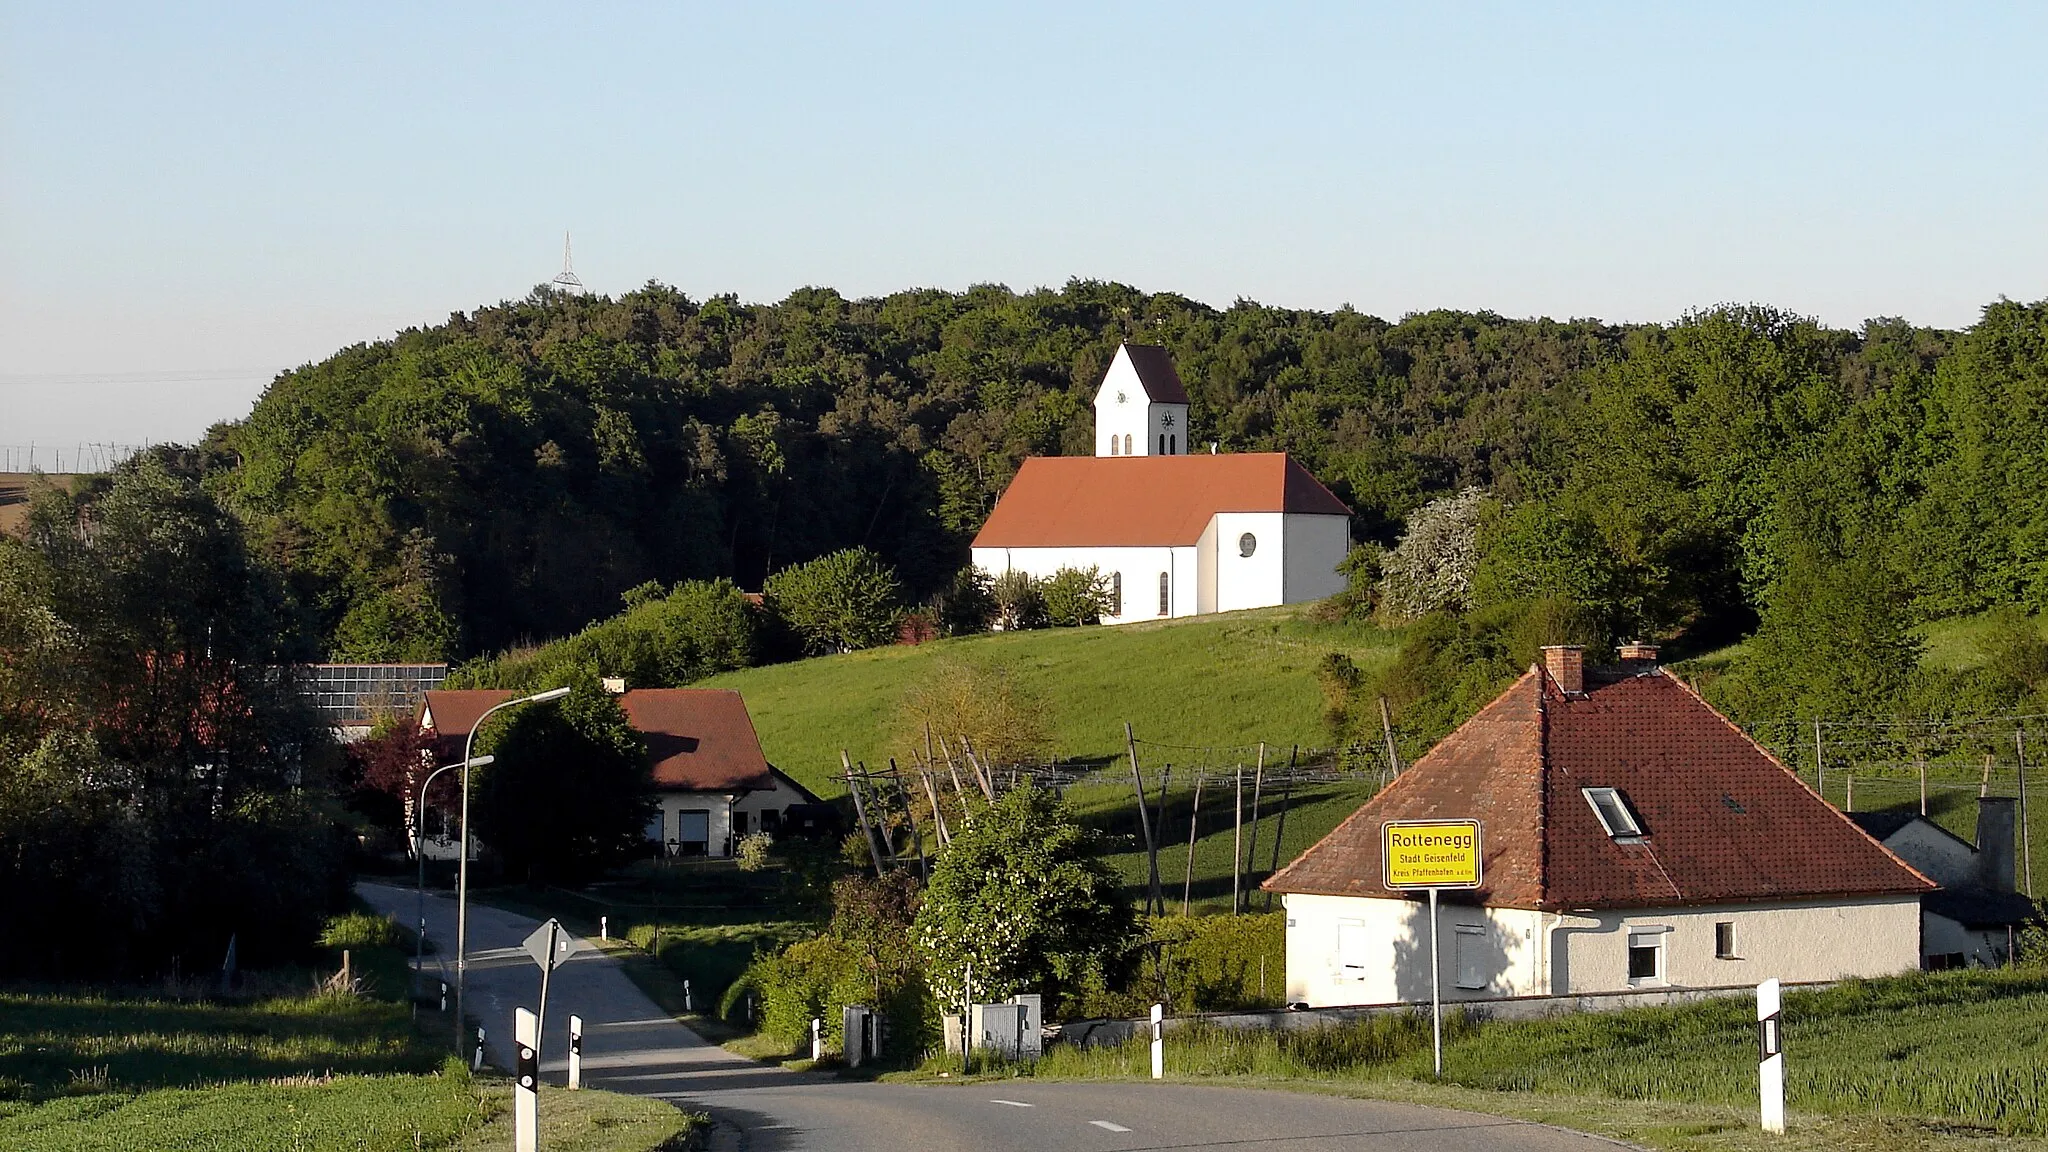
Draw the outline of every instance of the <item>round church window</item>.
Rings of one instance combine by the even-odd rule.
[[[1241,557],[1249,557],[1253,555],[1257,546],[1256,536],[1248,532],[1242,534],[1238,542]]]

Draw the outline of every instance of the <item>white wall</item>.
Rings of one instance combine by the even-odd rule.
[[[1920,967],[1919,898],[1908,896],[1820,903],[1666,909],[1567,915],[1512,909],[1483,909],[1444,903],[1440,913],[1438,948],[1443,997],[1448,1000],[1755,984],[1772,975],[1792,983],[1892,974]],[[1427,901],[1289,894],[1287,898],[1287,1000],[1318,1007],[1427,1001],[1429,994]],[[1655,941],[1662,951],[1659,976],[1632,982],[1627,973],[1631,938]],[[1735,958],[1716,957],[1716,925],[1735,924]],[[1475,975],[1482,988],[1461,987],[1460,975]]]
[[[2005,929],[1986,930],[1972,930],[1957,922],[1932,913],[1923,915],[1923,951],[1926,956],[1933,957],[1961,953],[1967,967],[1995,967],[2005,964],[2013,942]]]
[[[658,793],[660,831],[656,833],[655,818],[650,818],[648,839],[664,842],[677,836],[680,827],[679,812],[702,811],[708,813],[709,839],[708,855],[719,856],[729,854],[728,838],[734,823],[743,824],[742,835],[762,829],[762,812],[769,811],[779,813],[791,805],[806,802],[805,795],[778,779],[773,787],[743,794],[665,791]]]
[[[1122,573],[1123,613],[1105,619],[1104,623],[1124,623],[1159,619],[1159,574],[1169,573],[1170,617],[1196,615],[1196,550],[1195,546],[1134,548],[1102,547],[1040,548],[973,548],[972,562],[993,576],[1015,569],[1041,578],[1051,576],[1063,567],[1080,568],[1095,566],[1105,575]]]
[[[1261,513],[1219,512],[1212,519],[1216,591],[1215,611],[1227,611],[1284,604],[1284,569],[1286,555],[1284,514],[1273,512]],[[1248,557],[1241,555],[1241,538],[1248,533],[1254,538],[1253,554]]]
[[[1282,603],[1300,603],[1324,599],[1345,590],[1345,578],[1337,570],[1351,548],[1349,517],[1293,513],[1284,515],[1285,570],[1282,582]]]
[[[1884,842],[1887,848],[1943,887],[1969,886],[1979,883],[1978,854],[1973,848],[1928,822],[1916,820],[1905,825]]]

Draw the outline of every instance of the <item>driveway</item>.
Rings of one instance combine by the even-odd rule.
[[[932,1086],[870,1083],[788,1071],[732,1056],[669,1018],[632,984],[617,961],[578,939],[569,958],[553,975],[543,1047],[543,1078],[560,1084],[566,1076],[567,1017],[579,1013],[585,1022],[584,1077],[593,1086],[659,1098],[711,1114],[718,1123],[714,1150],[854,1152],[1116,1152],[1121,1150],[1224,1149],[1234,1152],[1397,1152],[1585,1152],[1616,1147],[1609,1141],[1510,1120],[1433,1108],[1275,1091],[1165,1083],[1011,1081]],[[470,909],[469,1012],[486,1025],[490,1060],[508,1067],[513,1008],[537,1002],[540,972],[518,945],[538,924],[529,918],[477,904]],[[364,882],[357,889],[373,906],[411,924],[415,906],[412,889]],[[430,894],[426,905],[430,936],[452,954],[454,901]]]

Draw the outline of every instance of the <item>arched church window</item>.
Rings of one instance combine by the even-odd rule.
[[[1123,595],[1122,578],[1120,572],[1112,572],[1110,578],[1109,615],[1120,617],[1123,613]]]
[[[1167,454],[1178,454],[1177,441],[1177,434],[1169,434],[1168,439],[1168,449]]]
[[[1158,615],[1167,616],[1170,612],[1170,588],[1169,573],[1161,572],[1159,576],[1159,602]]]
[[[1166,443],[1167,439],[1166,435],[1162,433],[1158,439],[1158,450],[1160,455],[1166,455]]]
[[[1127,433],[1123,438],[1123,444],[1124,454],[1128,456],[1132,454],[1132,437]]]
[[[1119,438],[1113,434],[1109,440],[1110,456],[1116,456],[1119,454]]]

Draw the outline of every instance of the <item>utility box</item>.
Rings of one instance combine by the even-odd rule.
[[[1042,996],[1038,994],[1020,994],[1012,998],[1011,1002],[1019,1007],[1019,1041],[1017,1055],[1027,1059],[1035,1059],[1043,1054],[1043,1031]]]
[[[972,1047],[991,1050],[1007,1058],[1018,1058],[1022,1046],[1024,1007],[1013,1003],[979,1004],[970,1006],[969,1031]]]
[[[849,1067],[856,1067],[878,1056],[881,1043],[879,1019],[870,1008],[860,1005],[845,1005],[842,1010],[842,1046],[844,1063]]]

